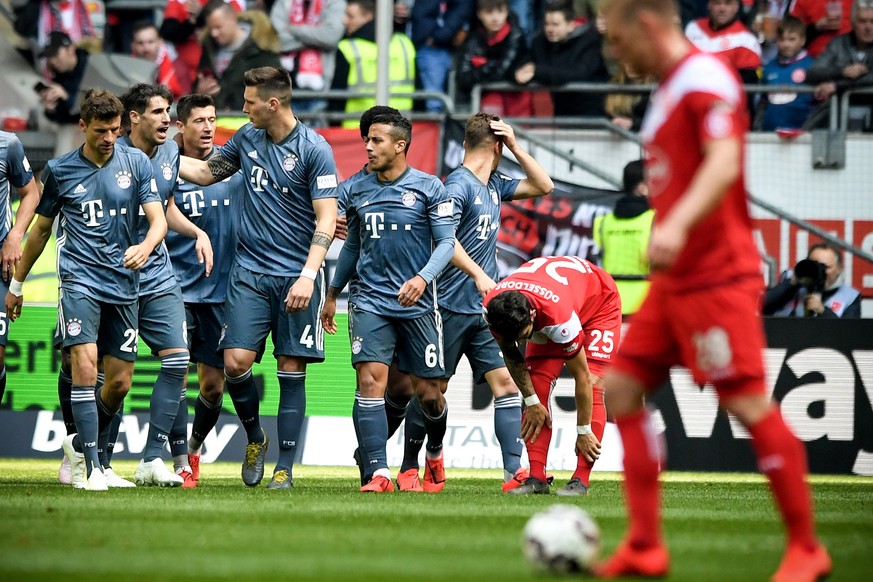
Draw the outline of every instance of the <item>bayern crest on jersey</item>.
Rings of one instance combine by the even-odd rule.
[[[164,180],[168,181],[172,180],[173,174],[173,168],[168,164],[166,163],[161,165],[162,171],[162,175]]]
[[[493,189],[489,189],[489,191],[493,204],[498,204],[499,200],[497,192]]]
[[[407,190],[402,193],[401,201],[404,205],[408,207],[412,207],[415,203],[416,198],[414,192]]]
[[[122,189],[128,189],[131,185],[131,173],[126,171],[121,171],[115,175],[118,187]]]
[[[283,160],[283,168],[286,173],[290,173],[296,166],[298,160],[297,156],[293,153],[288,153]]]

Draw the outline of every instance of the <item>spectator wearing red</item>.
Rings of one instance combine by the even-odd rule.
[[[717,54],[723,58],[738,71],[743,82],[747,84],[755,84],[759,82],[762,63],[760,46],[757,39],[739,18],[740,10],[740,0],[709,0],[707,5],[709,16],[692,21],[685,27],[685,35],[695,47],[704,52]]]
[[[202,52],[202,48],[196,33],[205,26],[203,9],[210,0],[168,0],[164,12],[164,18],[159,31],[162,38],[174,45],[179,59],[187,67],[189,79],[195,78]],[[245,0],[224,0],[238,13],[244,10],[246,6]]]
[[[134,24],[132,31],[131,48],[132,56],[144,59],[156,63],[158,70],[156,82],[167,86],[176,100],[191,92],[191,78],[185,64],[179,60],[176,52],[173,46],[162,39],[156,25],[149,21],[141,21]]]
[[[811,56],[816,57],[823,52],[828,43],[837,36],[851,31],[851,10],[853,0],[794,0],[793,4],[790,9],[790,14],[800,19],[806,24],[807,50]]]

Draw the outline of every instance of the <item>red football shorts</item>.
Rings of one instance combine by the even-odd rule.
[[[689,368],[696,382],[713,384],[716,388],[730,387],[734,396],[739,389],[743,392],[764,392],[763,348],[766,344],[760,309],[762,284],[757,278],[703,290],[678,294],[667,292],[655,281],[640,309],[634,316],[613,365],[615,369],[632,376],[641,382],[650,390],[657,388],[668,376],[670,367],[678,364]]]
[[[544,344],[527,343],[525,356],[529,363],[538,362],[543,359],[556,360],[560,362],[555,373],[555,379],[560,371],[563,362],[574,357],[581,348],[585,350],[589,370],[592,374],[603,377],[607,368],[609,368],[617,351],[621,338],[622,319],[620,297],[617,292],[604,295],[603,303],[598,307],[594,315],[582,322],[582,332],[569,344],[558,344],[551,342]],[[549,368],[553,370],[556,364],[550,364]]]

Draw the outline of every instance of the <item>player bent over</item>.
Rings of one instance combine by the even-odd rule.
[[[562,496],[580,496],[588,493],[591,468],[599,457],[606,419],[602,378],[619,343],[621,328],[621,302],[615,282],[604,270],[579,257],[564,256],[532,259],[498,284],[485,298],[485,318],[503,353],[507,367],[525,398],[526,409],[523,415],[522,430],[530,461],[530,476],[524,485],[511,490],[512,494],[540,494],[549,492],[545,471],[552,431],[549,407],[551,391],[564,365],[574,377],[577,414],[576,441],[577,466],[569,482],[556,493]],[[523,356],[518,344],[527,340],[526,352]]]
[[[7,311],[13,320],[20,316],[23,299],[20,286],[47,243],[55,216],[59,216],[64,228],[64,239],[58,246],[58,274],[61,282],[59,320],[62,324],[64,346],[70,350],[72,379],[72,410],[78,432],[65,438],[63,445],[65,454],[70,458],[73,487],[92,490],[107,490],[107,480],[100,466],[97,450],[98,432],[109,424],[116,411],[107,404],[121,401],[129,390],[136,355],[138,276],[136,271],[144,266],[150,254],[163,239],[167,227],[158,195],[152,188],[152,170],[147,157],[141,152],[116,144],[123,108],[118,98],[106,91],[91,90],[81,105],[80,125],[86,141],[79,149],[47,163],[43,196],[36,210],[38,217],[33,226],[6,300]],[[105,382],[101,395],[95,397],[98,351],[103,355]],[[139,242],[138,230],[140,206],[149,225],[145,238]]]

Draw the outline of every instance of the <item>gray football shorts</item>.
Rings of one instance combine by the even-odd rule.
[[[186,313],[180,287],[177,283],[174,287],[166,291],[147,295],[139,297],[139,332],[142,339],[149,347],[155,356],[162,350],[174,348],[188,349]]]
[[[414,319],[406,319],[394,318],[359,310],[350,304],[349,309],[349,320],[352,360],[353,365],[364,362],[379,362],[389,365],[396,359],[399,371],[422,378],[442,378],[444,374],[444,363],[442,343],[442,321],[438,310]]]
[[[289,290],[298,278],[260,274],[236,265],[230,274],[225,309],[224,332],[220,345],[222,349],[240,348],[257,352],[256,361],[261,362],[267,336],[271,334],[274,347],[273,355],[302,358],[309,362],[322,362],[324,358],[324,331],[320,322],[320,313],[324,303],[324,271],[320,268],[316,279],[312,296],[307,310],[289,314],[285,312],[285,301]]]
[[[444,345],[446,378],[451,378],[456,372],[457,366],[462,356],[466,355],[472,369],[474,381],[478,383],[483,382],[486,373],[506,366],[498,345],[481,314],[463,314],[441,309],[444,333]]]
[[[192,362],[204,364],[216,368],[223,368],[223,350],[219,347],[224,319],[224,303],[186,303],[185,307],[190,358]]]
[[[88,296],[78,291],[61,289],[58,316],[58,327],[62,335],[62,347],[67,348],[77,345],[92,343],[97,345],[99,355],[110,355],[125,361],[132,362],[136,360],[138,341],[138,306],[135,300],[128,304],[116,304],[103,302]]]

